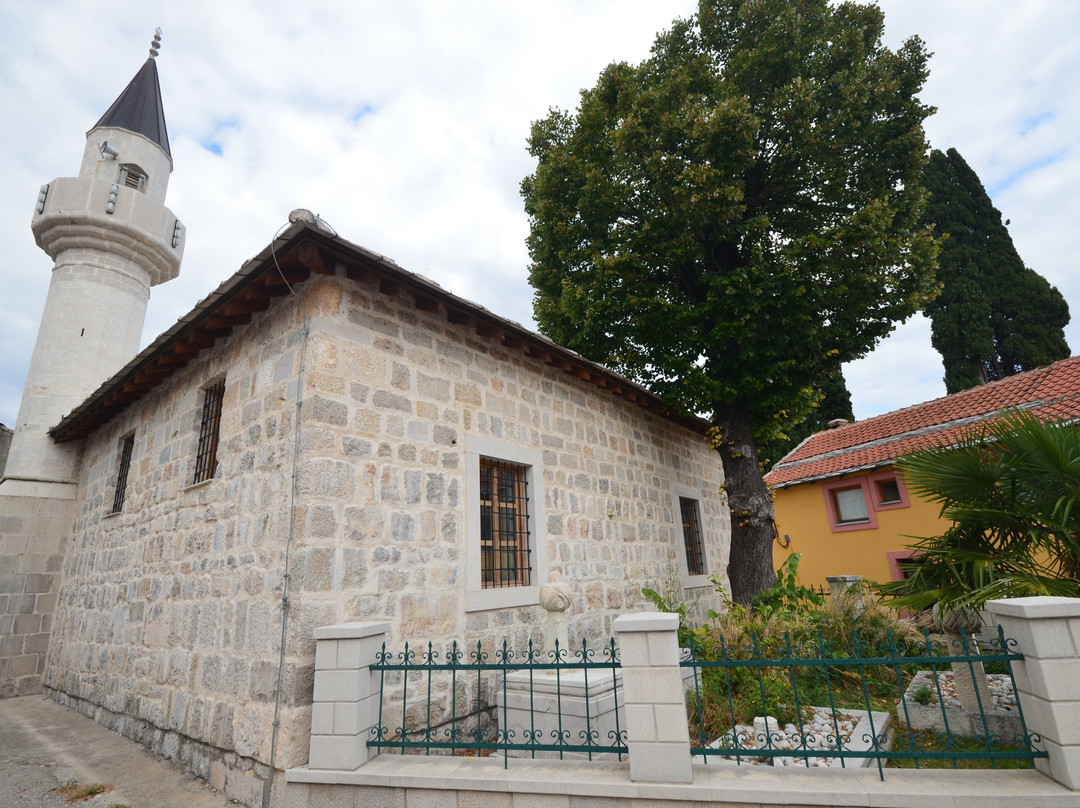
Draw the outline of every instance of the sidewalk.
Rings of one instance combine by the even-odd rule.
[[[207,784],[147,751],[144,747],[97,724],[91,720],[40,695],[0,699],[0,806],[7,808],[62,808],[66,802],[53,789],[71,782],[112,785],[112,790],[76,804],[85,808],[109,808],[117,805],[132,808],[235,808],[236,804]]]

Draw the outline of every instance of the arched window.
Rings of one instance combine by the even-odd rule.
[[[134,164],[121,164],[120,184],[138,191],[145,192],[147,178],[147,174],[138,166]]]

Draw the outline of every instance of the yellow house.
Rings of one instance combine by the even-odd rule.
[[[939,515],[939,506],[911,497],[893,464],[901,457],[918,449],[948,441],[973,424],[993,418],[1006,408],[1034,410],[1050,419],[1080,418],[1080,356],[856,423],[838,421],[797,446],[764,477],[773,490],[778,535],[772,550],[777,568],[792,552],[800,552],[799,581],[806,586],[824,586],[829,575],[858,575],[873,581],[899,580],[904,575],[899,563],[910,556],[910,537],[938,536],[948,525]]]

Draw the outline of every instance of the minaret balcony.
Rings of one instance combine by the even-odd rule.
[[[64,177],[49,182],[44,201],[38,203],[31,224],[37,244],[55,260],[65,251],[73,249],[94,249],[131,261],[148,272],[151,286],[171,280],[178,275],[185,244],[186,229],[169,209],[135,189],[103,179]]]

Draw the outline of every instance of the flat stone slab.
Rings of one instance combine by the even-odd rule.
[[[699,755],[693,758],[695,763],[731,765],[769,765],[779,767],[796,766],[848,768],[861,768],[878,764],[876,759],[866,757],[812,756],[757,756],[754,751],[771,745],[773,749],[798,750],[804,743],[809,750],[825,751],[837,748],[837,729],[842,747],[846,751],[862,752],[872,749],[876,737],[881,748],[891,750],[894,737],[891,725],[892,715],[882,711],[838,710],[834,724],[831,710],[824,707],[809,707],[815,718],[803,723],[801,734],[798,726],[790,724],[781,727],[771,718],[767,726],[763,718],[755,719],[755,726],[737,725],[735,729],[741,751],[738,755],[709,756]],[[731,747],[733,743],[729,733],[707,745],[713,749]]]
[[[933,671],[920,671],[913,678],[905,692],[904,702],[896,707],[898,724],[913,731],[948,732],[958,736],[970,738],[992,736],[1007,744],[1024,744],[1023,726],[1012,691],[1011,679],[1005,674],[989,674],[987,679],[992,698],[990,705],[984,705],[984,715],[963,709],[954,694],[952,672],[937,671],[938,682],[935,686]],[[932,698],[932,703],[922,704],[916,700],[916,694],[925,689]]]

